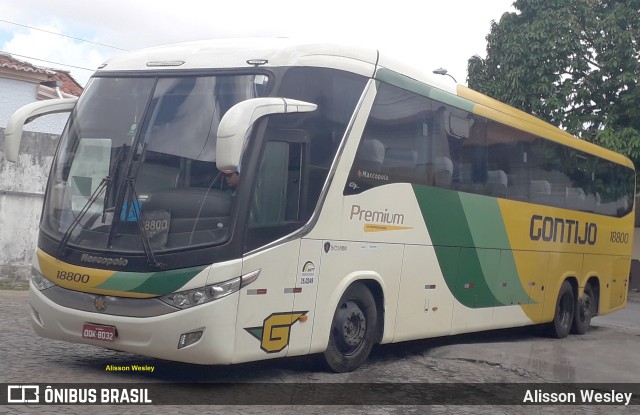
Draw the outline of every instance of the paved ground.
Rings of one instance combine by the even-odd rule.
[[[320,371],[312,358],[298,358],[222,367],[199,366],[152,359],[90,346],[54,341],[37,337],[29,325],[27,293],[23,291],[0,291],[0,343],[3,352],[0,362],[0,379],[7,383],[42,383],[73,382],[102,383],[167,383],[184,382],[209,383],[216,382],[280,384],[292,383],[298,386],[287,388],[295,397],[314,392],[314,387],[329,384],[347,385],[343,393],[350,393],[349,383],[377,382],[396,385],[409,382],[432,383],[559,383],[617,383],[621,382],[640,383],[640,293],[632,293],[627,308],[611,315],[594,319],[592,328],[586,335],[557,340],[543,337],[530,328],[508,330],[419,341],[377,347],[368,362],[356,372],[347,374],[333,374]],[[126,414],[213,413],[350,413],[361,414],[431,413],[557,413],[559,407],[467,406],[332,406],[329,399],[325,405],[307,406],[193,406],[38,406],[14,406],[0,407],[0,414],[18,413]],[[565,406],[560,409],[568,413],[632,413],[637,407]],[[113,372],[105,370],[108,365],[129,365],[134,364],[154,366],[154,372]],[[247,403],[253,393],[247,391]]]

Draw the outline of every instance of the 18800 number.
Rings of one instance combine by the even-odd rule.
[[[615,243],[621,244],[625,244],[629,242],[629,233],[623,232],[618,232],[612,231],[610,237],[610,242]]]
[[[162,231],[168,229],[169,225],[169,224],[168,220],[164,219],[158,219],[156,220],[148,220],[143,222],[143,224],[145,231]]]
[[[71,282],[82,283],[88,283],[91,277],[87,274],[75,273],[70,271],[58,270],[57,273],[57,279]]]

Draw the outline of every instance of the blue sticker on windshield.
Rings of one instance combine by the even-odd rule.
[[[123,207],[121,214],[120,220],[128,222],[137,222],[141,215],[141,208],[142,202],[137,200],[131,205],[126,201],[124,202]]]

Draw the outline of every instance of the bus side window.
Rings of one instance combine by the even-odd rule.
[[[365,138],[360,146],[360,147],[356,156],[356,162],[360,168],[370,170],[377,172],[381,171],[385,158],[386,151],[384,145],[380,140],[373,138]]]
[[[256,226],[267,225],[276,225],[284,221],[286,201],[287,187],[289,147],[287,142],[270,141],[266,143],[254,193],[249,223]]]
[[[256,181],[249,214],[249,232],[247,245],[249,249],[257,247],[269,240],[274,240],[295,230],[301,223],[308,219],[305,213],[308,209],[305,205],[308,182],[308,174],[304,164],[308,157],[308,139],[305,133],[299,130],[278,130],[275,135],[281,135],[280,139],[267,140],[265,146]]]
[[[405,183],[434,184],[434,162],[449,173],[448,183],[450,183],[450,159],[438,158],[441,143],[432,145],[432,136],[439,130],[434,126],[431,99],[385,83],[381,83],[359,146],[356,152],[348,180],[343,194],[357,194],[372,188],[393,183]],[[440,130],[445,134],[443,126]],[[448,146],[446,156],[448,158]]]
[[[454,168],[454,185],[457,190],[479,194],[485,194],[488,180],[486,126],[486,120],[480,117],[476,117],[465,111],[449,106],[443,106],[446,124],[447,137],[451,143],[451,156]]]

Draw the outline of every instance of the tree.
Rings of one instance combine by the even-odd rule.
[[[504,13],[499,22],[492,22],[490,32],[487,36],[487,58],[474,56],[468,60],[468,81],[469,87],[535,115],[583,139],[594,142],[628,155],[640,169],[640,88],[637,84],[640,77],[640,0],[515,0],[516,13]]]

